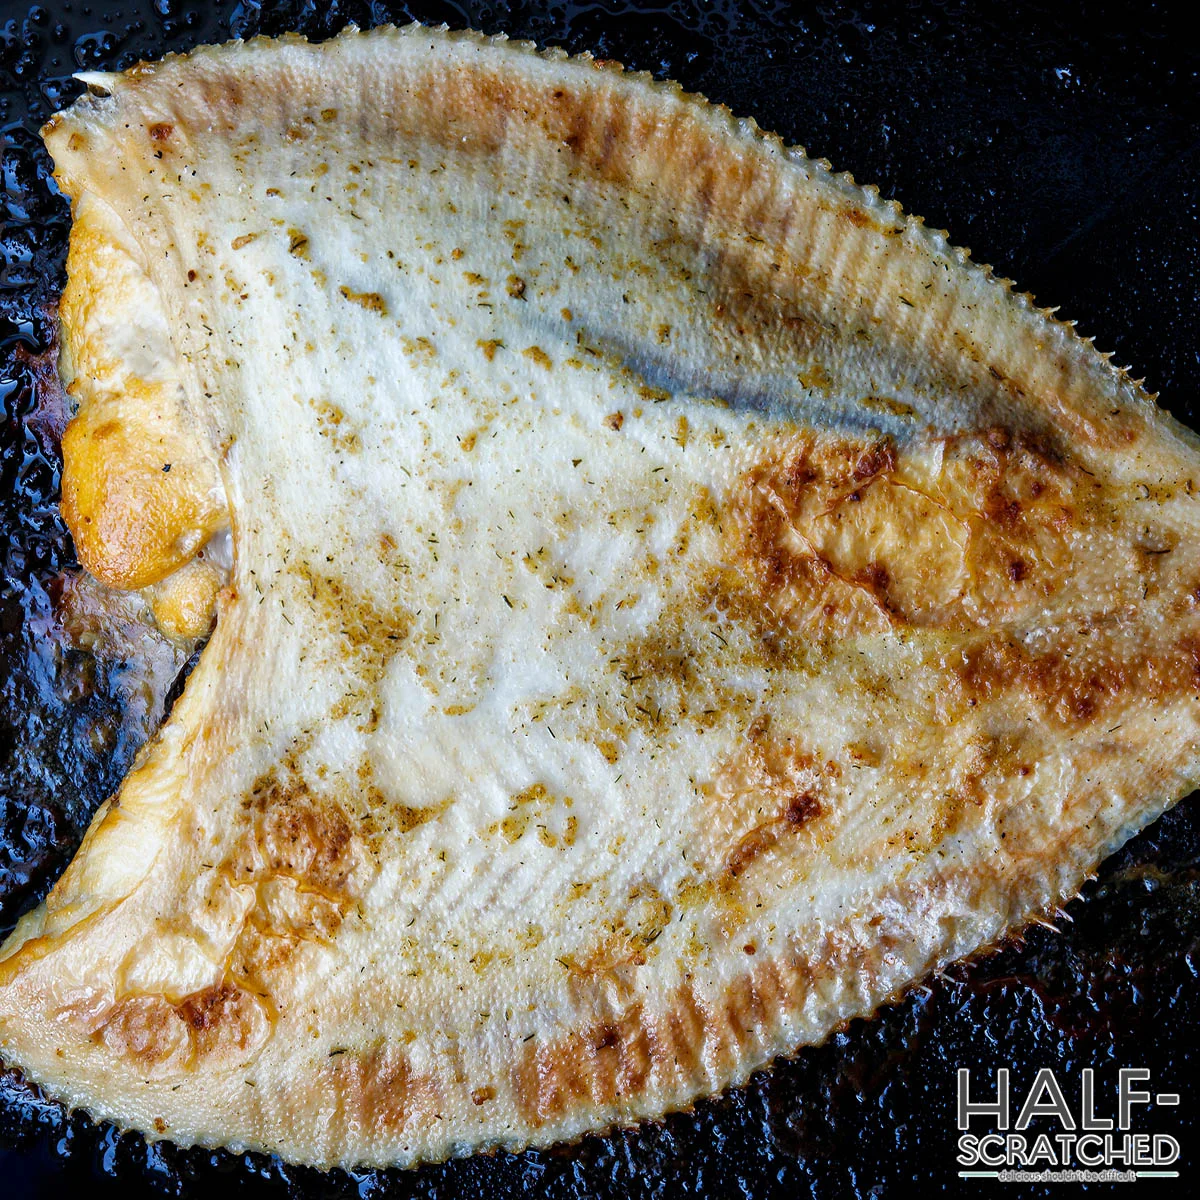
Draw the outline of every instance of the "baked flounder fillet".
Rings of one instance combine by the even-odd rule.
[[[547,1143],[681,1107],[896,996],[909,984],[1070,897],[1099,860],[1196,783],[1200,704],[1200,458],[1195,441],[1089,345],[893,205],[678,88],[508,42],[410,27],[309,44],[297,38],[229,45],[103,77],[45,132],[75,215],[63,316],[64,368],[80,407],[65,440],[64,510],[87,568],[109,584],[165,597],[164,614],[207,610],[200,548],[231,526],[234,564],[217,598],[217,627],[179,702],[43,906],[20,922],[0,965],[2,1055],[67,1104],[176,1142],[262,1149],[315,1165],[412,1163],[489,1147]]]

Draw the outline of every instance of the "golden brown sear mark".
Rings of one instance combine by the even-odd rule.
[[[770,733],[770,717],[761,715],[748,729],[744,745],[717,768],[712,781],[703,788],[712,816],[712,824],[726,847],[720,869],[723,883],[738,879],[757,859],[809,829],[830,811],[834,789],[842,771],[837,761],[821,762],[817,755],[799,746],[793,737],[778,738]]]
[[[262,1000],[246,989],[227,981],[191,994],[176,1007],[189,1027],[198,1056],[218,1056],[227,1060],[244,1061],[265,1039],[269,1024],[267,1010]]]
[[[549,1041],[532,1040],[521,1047],[511,1077],[514,1099],[521,1116],[536,1128],[551,1123],[582,1104],[609,1105],[624,1096],[636,1095],[652,1076],[667,1088],[676,1079],[691,1079],[705,1065],[718,1070],[744,1050],[760,1045],[778,1014],[803,997],[815,973],[806,962],[798,961],[784,971],[774,959],[765,959],[748,974],[731,983],[726,994],[715,1004],[704,999],[694,985],[685,982],[670,992],[656,1012],[648,1012],[641,1000],[633,1000],[615,1013],[607,1011],[571,1034]],[[822,977],[832,976],[835,960],[831,954],[830,970],[819,969]]]
[[[303,943],[328,944],[360,898],[372,869],[361,826],[334,795],[315,792],[306,781],[298,763],[306,748],[302,742],[256,782],[243,802],[251,817],[251,826],[228,860],[218,869],[236,886],[254,886],[254,901],[226,963],[227,973],[267,993],[269,980],[288,962]]]
[[[781,814],[756,827],[742,837],[727,858],[725,870],[731,878],[738,878],[750,864],[762,854],[774,848],[788,833],[801,829],[824,812],[821,802],[813,792],[807,790],[794,793],[787,802]]]
[[[377,725],[380,714],[378,686],[395,654],[399,651],[411,632],[412,616],[407,608],[391,596],[357,586],[343,576],[315,569],[305,562],[298,570],[319,617],[341,637],[346,651],[339,661],[353,672],[354,678],[345,694],[334,705],[330,715],[337,721],[353,714],[363,717],[362,731],[371,732]],[[384,534],[379,543],[380,562],[389,571],[396,586],[408,567],[395,552],[393,539]]]
[[[336,800],[313,796],[298,779],[286,784],[271,773],[251,791],[251,804],[262,812],[256,824],[256,836],[264,870],[275,876],[288,876],[304,888],[322,893],[336,900],[349,899],[348,889],[357,864],[353,846],[354,833],[345,812]]]
[[[672,921],[674,906],[651,884],[644,881],[631,886],[625,904],[604,926],[604,932],[596,935],[578,954],[564,956],[558,961],[569,973],[568,985],[573,995],[591,1000],[611,989],[630,995],[637,968],[644,966],[656,952],[659,939]]]
[[[582,1101],[610,1105],[618,1096],[638,1093],[648,1080],[656,1056],[653,1036],[640,1004],[635,1004],[617,1020],[600,1020],[556,1042],[529,1041],[520,1049],[512,1079],[516,1103],[524,1118],[537,1126],[550,1122]]]
[[[334,1047],[320,1069],[321,1090],[330,1096],[333,1110],[329,1118],[334,1124],[353,1129],[368,1125],[402,1131],[418,1113],[426,1120],[433,1121],[439,1098],[436,1080],[414,1069],[407,1055],[396,1046],[381,1042],[364,1049]]]
[[[1000,428],[934,440],[902,452],[888,439],[835,439],[802,432],[776,437],[744,473],[728,500],[734,557],[759,600],[788,629],[819,637],[842,637],[918,627],[963,632],[1009,621],[1028,606],[1049,601],[1066,586],[1071,570],[1071,534],[1107,509],[1102,489],[1089,476],[1035,440]]]
[[[370,869],[362,842],[343,806],[332,796],[313,793],[302,775],[298,762],[308,748],[304,739],[254,783],[243,804],[251,819],[245,835],[213,872],[219,886],[253,893],[220,970],[221,982],[174,1001],[155,992],[120,995],[104,1008],[100,1017],[73,1013],[98,1039],[130,1060],[148,1078],[165,1078],[189,1069],[202,1058],[224,1066],[246,1062],[266,1039],[273,1019],[272,986],[303,943],[327,944],[361,896]]]
[[[266,1040],[272,1022],[265,1002],[247,989],[228,981],[195,992],[174,1004],[162,994],[136,994],[123,997],[108,1007],[91,1032],[93,1040],[100,1041],[127,1059],[148,1078],[164,1078],[193,1068],[199,1062],[226,1068],[246,1063]]]
[[[381,316],[386,316],[388,311],[386,301],[378,292],[361,292],[355,291],[342,284],[338,289],[341,296],[350,302],[369,311],[375,312]]]
[[[1121,704],[1170,701],[1200,695],[1200,637],[1186,635],[1167,647],[1115,646],[1099,653],[1069,652],[1055,647],[1039,653],[1006,636],[992,636],[963,650],[955,670],[968,706],[1016,693],[1032,703],[1044,718],[1062,727],[1082,726],[1113,713]]]

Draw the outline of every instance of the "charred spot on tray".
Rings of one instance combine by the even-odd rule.
[[[59,355],[57,341],[39,353],[33,353],[26,345],[19,343],[13,348],[12,355],[17,368],[14,375],[27,373],[34,394],[34,406],[24,420],[35,431],[43,455],[52,460],[60,458],[63,433],[70,419],[74,404],[60,377],[58,367]]]
[[[182,695],[188,678],[199,661],[205,642],[196,647],[180,669],[164,694],[162,704],[164,720],[169,716],[175,704]]]

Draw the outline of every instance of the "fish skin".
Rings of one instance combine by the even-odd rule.
[[[81,546],[90,515],[105,527],[89,566],[130,587],[162,584],[229,513],[237,553],[216,631],[165,728],[106,807],[48,902],[20,923],[0,960],[0,1051],[55,1095],[100,1117],[184,1142],[261,1149],[320,1166],[417,1162],[496,1145],[544,1144],[681,1107],[894,997],[931,971],[1052,910],[1104,856],[1195,784],[1200,677],[1194,439],[1090,346],[894,205],[677,88],[513,43],[411,27],[308,45],[296,37],[214,49],[88,81],[100,90],[46,127],[60,182],[77,204],[64,332],[72,361],[108,364],[76,378],[83,438],[67,443],[67,480],[100,479],[94,509],[66,510]],[[165,443],[189,470],[129,471],[104,446],[127,431],[145,454]],[[137,541],[149,514],[165,514],[158,542]]]

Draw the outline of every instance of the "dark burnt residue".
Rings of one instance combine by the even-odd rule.
[[[294,29],[323,38],[345,25],[419,19],[531,38],[679,80],[872,182],[1051,304],[1059,304],[1121,362],[1136,362],[1184,422],[1198,423],[1191,398],[1200,394],[1200,204],[1195,90],[1200,53],[1149,6],[1097,15],[1069,2],[1048,6],[1013,0],[988,16],[960,2],[807,6],[708,0],[538,4],[437,0],[268,0],[53,2],[0,14],[0,123],[4,126],[0,263],[0,919],[6,926],[44,894],[69,860],[96,804],[117,785],[147,727],[125,711],[122,662],[97,660],[68,641],[54,615],[64,576],[77,568],[57,510],[61,415],[50,365],[69,218],[65,201],[53,192],[37,125],[82,90],[71,71],[114,68],[207,41]],[[913,992],[901,1003],[685,1115],[556,1150],[484,1156],[406,1173],[319,1174],[260,1156],[179,1149],[70,1115],[11,1073],[0,1073],[0,1173],[7,1195],[349,1197],[770,1197],[958,1194],[953,1079],[962,1065],[993,1086],[997,1067],[1010,1067],[1017,1095],[1043,1065],[1077,1089],[1080,1068],[1094,1067],[1102,1106],[1110,1109],[1118,1066],[1149,1066],[1156,1089],[1182,1093],[1181,1106],[1141,1117],[1138,1129],[1173,1134],[1183,1145],[1182,1180],[1144,1182],[1158,1194],[1189,1194],[1198,1167],[1195,1080],[1200,1048],[1200,802],[1189,798],[1109,861],[1054,929],[1043,926]],[[1021,1189],[1020,1195],[1071,1195],[1063,1186]]]

